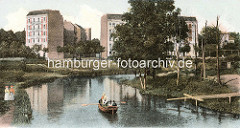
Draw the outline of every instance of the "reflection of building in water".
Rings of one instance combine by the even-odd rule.
[[[115,81],[108,78],[105,78],[103,84],[104,82],[104,91],[106,94],[108,98],[108,99],[117,101],[121,101],[125,99],[137,98],[135,99],[139,101],[143,100],[142,99],[142,96],[140,95],[139,90],[131,87],[120,85]]]
[[[36,111],[44,114],[48,113],[49,114],[50,112],[50,116],[57,117],[58,113],[59,114],[61,113],[55,111],[58,111],[63,105],[63,99],[64,95],[63,90],[63,85],[59,84],[57,84],[56,85],[56,80],[54,83],[48,84],[44,84],[41,86],[34,86],[26,89],[27,93],[29,96],[31,103],[32,109]],[[57,82],[57,83],[61,83],[59,82]]]
[[[72,104],[79,103],[87,103],[89,102],[90,94],[90,89],[91,91],[90,87],[91,85],[90,79],[88,79],[90,80],[86,79],[71,78],[67,80],[65,84],[64,91],[64,105],[67,106],[69,105],[70,107]]]

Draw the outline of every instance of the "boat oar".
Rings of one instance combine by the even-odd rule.
[[[90,104],[83,104],[80,106],[85,106],[94,105],[98,105],[100,103],[92,103]],[[116,101],[114,102],[119,102],[123,104],[127,104],[126,103],[125,101]]]
[[[93,105],[98,105],[100,103],[92,103],[90,104],[83,104],[80,106],[84,106]]]

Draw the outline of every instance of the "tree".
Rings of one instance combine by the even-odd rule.
[[[92,40],[80,41],[76,43],[72,44],[68,44],[63,47],[58,46],[57,51],[60,52],[68,53],[70,54],[75,56],[73,57],[79,56],[80,58],[80,60],[83,55],[90,55],[103,52],[104,50],[104,49],[100,44],[100,43],[99,39],[94,39]]]
[[[177,46],[176,48],[177,60],[177,64],[179,61],[179,47],[180,43],[184,42],[185,45],[186,43],[186,38],[188,37],[187,32],[188,32],[188,28],[185,21],[183,17],[179,17],[181,18],[177,18],[177,20],[175,22],[175,42],[177,43],[176,46]],[[180,77],[180,69],[178,65],[177,68],[177,77],[176,84],[179,85]],[[181,11],[179,10],[178,10],[179,12]]]
[[[204,44],[206,44],[206,50],[209,50],[216,51],[216,55],[215,55],[217,63],[216,65],[217,75],[217,80],[219,84],[221,84],[220,77],[220,62],[219,58],[220,44],[222,42],[222,38],[221,35],[222,35],[218,25],[219,25],[219,17],[217,17],[217,22],[216,26],[207,26],[202,29],[202,32],[201,32],[204,39]]]
[[[183,53],[184,58],[185,57],[185,53],[186,53],[190,52],[191,48],[189,45],[190,44],[184,44],[184,46],[180,48],[180,52]]]
[[[42,50],[44,53],[43,57],[45,58],[46,54],[49,50],[49,49],[44,47]]]
[[[176,36],[175,26],[177,18],[180,13],[180,9],[175,9],[174,1],[161,1],[139,0],[137,1],[133,0],[129,1],[131,8],[129,12],[123,14],[122,18],[125,23],[115,27],[117,33],[113,34],[114,40],[113,50],[116,51],[114,58],[121,58],[126,60],[130,58],[133,60],[151,60],[159,58],[159,57],[165,59],[167,55],[166,48],[166,43],[169,43],[172,38]],[[146,89],[147,73],[148,68],[145,68],[143,74],[144,74],[143,79],[141,75],[141,71],[139,68],[139,77],[142,89],[144,90]]]

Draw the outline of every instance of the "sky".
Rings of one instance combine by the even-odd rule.
[[[121,14],[128,11],[130,7],[127,0],[0,0],[0,27],[6,30],[21,31],[25,28],[26,22],[26,16],[28,12],[33,10],[48,9],[59,10],[65,20],[78,24],[85,28],[90,27],[92,28],[92,38],[100,38],[100,20],[102,15],[108,13],[114,13]],[[199,23],[199,33],[204,26],[207,19],[208,25],[212,25],[216,24],[216,17],[220,15],[220,26],[222,31],[229,32],[240,32],[240,14],[239,16],[240,8],[240,0],[175,0],[175,6],[182,10],[181,15],[186,16],[195,16]]]

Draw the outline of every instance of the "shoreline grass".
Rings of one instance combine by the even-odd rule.
[[[213,80],[208,80],[202,81],[198,78],[192,77],[187,78],[183,76],[180,78],[180,82],[179,86],[176,86],[176,74],[171,74],[167,76],[156,77],[155,79],[148,77],[147,85],[147,89],[145,91],[141,89],[139,80],[140,79],[136,78],[132,80],[127,80],[121,81],[121,84],[123,84],[139,89],[142,94],[159,96],[160,97],[170,98],[177,97],[183,97],[183,93],[186,93],[192,95],[205,95],[214,94],[229,93],[233,92],[227,85],[223,85],[223,86],[219,85]],[[235,96],[232,100],[231,104],[229,104],[228,98],[220,99],[210,99],[206,100],[203,102],[199,102],[198,106],[224,113],[236,114],[240,114],[240,98]],[[188,100],[189,103],[195,104],[195,102]]]

